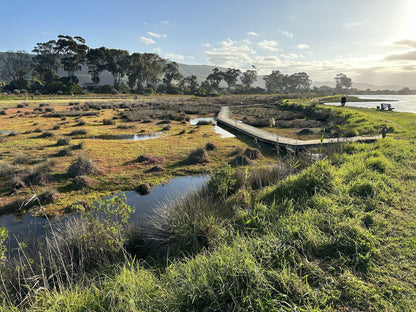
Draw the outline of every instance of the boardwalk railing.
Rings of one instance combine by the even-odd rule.
[[[351,142],[372,142],[382,138],[382,135],[370,136],[360,136],[344,138],[334,138],[307,140],[298,140],[281,136],[267,131],[262,130],[239,121],[230,118],[229,107],[222,107],[217,117],[217,123],[222,124],[256,139],[259,141],[269,144],[286,146],[296,149],[316,147],[324,145]]]

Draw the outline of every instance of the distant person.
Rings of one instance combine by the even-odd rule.
[[[347,98],[345,94],[343,97],[342,95],[341,102],[341,106],[345,106],[346,104]]]

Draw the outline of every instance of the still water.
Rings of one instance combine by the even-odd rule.
[[[216,119],[213,117],[197,117],[199,118],[194,118],[190,119],[190,124],[193,125],[197,125],[199,121],[203,121],[210,122],[214,124],[214,129],[217,134],[220,134],[221,138],[232,138],[236,136],[217,125]]]
[[[380,101],[362,102],[348,102],[348,96],[347,99],[347,106],[355,107],[374,108],[374,109],[382,103],[390,103],[394,107],[394,111],[401,112],[407,112],[416,114],[416,95],[356,95],[361,99],[366,99],[364,100],[372,99],[376,99]],[[324,103],[330,105],[340,105],[340,103],[335,103]]]
[[[202,176],[194,176],[178,177],[171,180],[162,185],[155,186],[149,194],[143,196],[134,191],[125,192],[127,203],[135,210],[129,221],[132,224],[142,226],[146,224],[147,217],[152,215],[155,209],[168,201],[173,201],[182,197],[188,192],[203,186],[207,181],[209,177],[207,174]],[[8,231],[9,238],[6,244],[8,250],[12,255],[17,247],[17,241],[24,242],[29,246],[37,246],[43,241],[43,237],[54,227],[74,216],[70,214],[62,217],[52,218],[48,220],[42,217],[33,217],[29,214],[18,216],[11,214],[9,215],[4,215],[0,217],[0,227],[5,227]],[[77,213],[75,216],[79,216]]]

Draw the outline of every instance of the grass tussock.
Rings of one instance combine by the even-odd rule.
[[[94,162],[90,159],[85,156],[81,155],[79,155],[77,159],[68,167],[67,172],[67,176],[70,177],[74,177],[88,175],[95,175],[100,174],[100,171]]]

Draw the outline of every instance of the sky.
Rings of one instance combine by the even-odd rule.
[[[57,39],[58,35],[82,36],[90,48],[102,47],[124,49],[130,52],[155,52],[165,58],[184,64],[204,64],[244,70],[256,68],[261,76],[277,69],[283,73],[306,72],[314,82],[333,82],[336,74],[343,73],[356,82],[384,85],[416,86],[416,0],[219,0],[70,0],[0,0],[1,19],[0,51],[31,51],[37,43]]]

